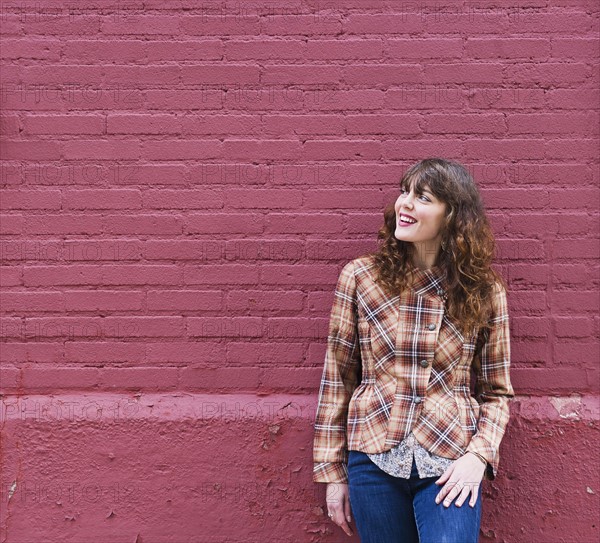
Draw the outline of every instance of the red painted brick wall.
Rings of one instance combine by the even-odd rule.
[[[384,205],[396,197],[398,180],[409,164],[435,155],[464,162],[480,185],[499,242],[498,267],[509,282],[515,398],[498,480],[485,486],[481,541],[585,542],[598,540],[598,281],[599,231],[598,154],[598,10],[592,0],[445,2],[401,2],[368,0],[268,2],[118,1],[68,2],[14,0],[2,3],[0,279],[1,283],[1,541],[109,541],[164,542],[341,541],[347,539],[324,516],[324,486],[311,483],[312,427],[335,279],[343,263],[374,247]]]

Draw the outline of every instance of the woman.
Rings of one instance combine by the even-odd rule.
[[[386,209],[379,239],[383,240],[378,251],[351,261],[343,267],[336,286],[315,424],[313,481],[327,483],[326,496],[329,517],[349,535],[352,509],[362,543],[378,542],[463,543],[477,542],[481,515],[481,479],[495,479],[499,462],[499,446],[509,418],[509,401],[514,395],[510,380],[510,344],[505,281],[491,268],[495,243],[477,187],[467,170],[458,163],[434,158],[415,163],[403,176],[396,204]],[[473,394],[470,385],[471,369],[476,377]]]

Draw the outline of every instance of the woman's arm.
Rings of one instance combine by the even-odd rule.
[[[333,304],[330,316],[326,353],[320,388],[314,427],[313,459],[314,457],[313,481],[327,483],[348,483],[347,462],[348,454],[346,433],[348,404],[354,390],[360,380],[361,372],[360,350],[357,329],[356,287],[354,273],[354,265],[351,261],[343,267],[336,285]]]
[[[504,434],[509,418],[509,400],[515,396],[510,379],[510,362],[511,358],[509,320],[506,291],[501,285],[496,283],[493,311],[489,320],[489,334],[479,353],[474,356],[473,366],[477,376],[475,391],[475,395],[480,405],[480,413],[477,425],[477,430],[466,449],[467,452],[474,452],[480,454],[488,463],[486,470],[491,481],[496,477],[499,461],[499,446]]]

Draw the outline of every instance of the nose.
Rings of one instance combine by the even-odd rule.
[[[403,208],[412,209],[413,205],[413,200],[412,191],[410,194],[403,199],[401,203],[400,208]]]

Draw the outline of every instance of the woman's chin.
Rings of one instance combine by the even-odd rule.
[[[406,235],[397,229],[395,230],[394,236],[397,240],[402,241],[410,241]]]

